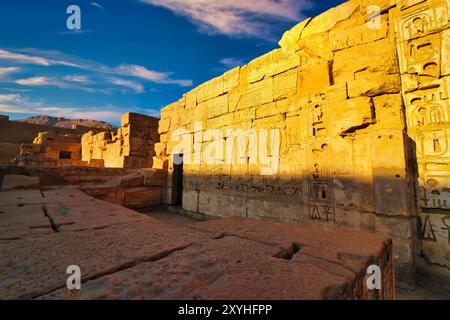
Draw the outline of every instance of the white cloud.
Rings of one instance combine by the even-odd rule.
[[[20,98],[20,95],[16,94],[0,94],[0,102],[10,102],[15,101]]]
[[[226,67],[231,68],[233,68],[244,65],[245,64],[243,59],[236,58],[232,57],[228,57],[230,58],[225,58],[220,60],[219,63]]]
[[[133,81],[117,78],[113,77],[108,79],[109,82],[116,85],[121,86],[126,88],[131,89],[137,93],[144,93],[145,91],[143,86],[139,83]]]
[[[68,89],[84,91],[92,93],[100,93],[109,94],[110,90],[92,87],[82,86],[87,83],[82,83],[79,81],[85,79],[74,78],[76,79],[70,77],[64,81],[53,77],[36,76],[30,78],[20,79],[16,80],[15,83],[23,86],[36,87],[40,87],[44,86],[49,87],[56,87],[62,89]],[[67,80],[69,79],[73,81]]]
[[[90,4],[93,6],[103,10],[104,9],[102,5],[96,2],[91,2]]]
[[[63,77],[63,79],[66,81],[73,82],[77,83],[86,84],[90,83],[90,81],[88,77],[87,76],[77,75],[68,75]]]
[[[270,33],[271,27],[269,22],[273,20],[296,21],[300,21],[304,18],[301,13],[305,9],[311,8],[311,0],[222,0],[218,1],[210,0],[140,0],[145,3],[166,8],[178,14],[186,17],[199,26],[202,31],[209,33],[219,33],[231,36],[249,36],[261,38],[265,38]]]
[[[16,83],[21,85],[28,86],[44,86],[51,85],[52,83],[52,79],[47,77],[33,77],[29,78],[16,80]]]
[[[39,65],[49,67],[47,66],[60,65],[74,67],[81,67],[76,64],[69,61],[49,59],[44,57],[23,53],[17,52],[13,52],[5,50],[0,50],[0,59],[12,61],[18,63]]]
[[[18,94],[13,94],[9,95],[0,95],[0,112],[22,114],[49,115],[57,117],[64,117],[74,119],[89,119],[116,122],[120,120],[121,112],[114,110],[114,108],[110,106],[102,107],[88,107],[82,108],[74,107],[49,105],[43,101],[37,101],[31,100]]]
[[[21,69],[17,67],[0,67],[0,77],[11,74],[12,73],[18,72]]]
[[[123,64],[117,67],[111,67],[98,62],[67,55],[57,51],[46,51],[35,49],[22,49],[16,52],[9,51],[0,49],[0,60],[4,59],[19,63],[31,64],[48,67],[58,65],[67,66],[90,72],[99,76],[111,75],[120,76],[127,76],[141,79],[160,84],[171,84],[185,87],[192,86],[192,80],[184,80],[172,79],[172,72],[160,72],[148,69],[147,67],[133,64]],[[67,75],[66,81],[82,83],[82,76]]]
[[[150,70],[142,66],[136,65],[121,65],[115,69],[117,73],[128,76],[132,76],[160,84],[176,84],[185,87],[192,86],[193,84],[192,80],[178,80],[170,78],[170,73],[158,72]]]

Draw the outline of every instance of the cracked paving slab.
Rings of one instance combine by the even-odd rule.
[[[41,204],[33,204],[31,205],[27,205],[20,207],[15,206],[9,207],[0,207],[0,242],[4,241],[20,239],[26,237],[32,237],[36,235],[49,234],[53,232],[49,221],[41,210]]]
[[[9,230],[14,239],[0,241],[0,299],[339,299],[355,297],[355,283],[364,277],[367,265],[376,261],[391,244],[388,240],[366,232],[323,227],[307,224],[295,225],[277,222],[265,222],[239,218],[229,218],[176,226],[113,204],[94,199],[75,188],[61,188],[35,192],[30,191],[5,194],[0,192],[0,199],[10,199],[0,203],[0,230]],[[66,268],[74,264],[81,268],[82,291],[69,291],[66,287]],[[25,204],[17,208],[18,199]]]
[[[230,236],[238,237],[264,243],[281,248],[287,248],[294,243],[300,245],[302,254],[328,261],[335,264],[341,265],[354,272],[358,272],[366,264],[370,261],[374,261],[383,251],[390,240],[377,234],[370,233],[362,231],[342,228],[338,228],[324,224],[311,223],[295,224],[288,224],[280,222],[268,221],[260,221],[233,217],[217,220],[213,220],[195,224],[190,227],[195,230],[205,232],[210,234],[215,238]]]
[[[244,300],[249,299],[322,299],[326,297],[328,287],[344,287],[353,277],[348,271],[342,270],[337,271],[329,266],[321,268],[317,263],[307,256],[297,255],[290,261],[274,257],[279,252],[279,248],[261,243],[233,237],[227,237],[219,239],[205,239],[155,262],[144,263],[95,280],[84,283],[81,291],[73,292],[66,289],[61,289],[40,298],[45,299],[232,299]]]
[[[39,296],[65,286],[67,278],[66,270],[69,265],[78,265],[82,271],[82,279],[90,279],[119,270],[127,266],[131,266],[141,261],[156,259],[163,253],[187,246],[192,242],[188,237],[180,236],[181,232],[175,229],[159,225],[151,219],[119,225],[115,225],[105,229],[74,232],[58,232],[32,239],[31,238],[21,239],[7,243],[0,243],[0,299],[27,299]]]
[[[9,192],[6,198],[3,192],[0,198],[10,200],[0,203],[0,230],[4,232],[1,237],[7,237],[10,241],[0,241],[0,299],[29,299],[51,292],[66,285],[67,276],[66,270],[69,265],[77,265],[82,269],[82,279],[92,279],[144,261],[151,261],[192,243],[193,232],[185,233],[175,227],[125,208],[94,199],[73,188],[45,191],[43,197],[40,192],[17,192],[21,199]],[[17,200],[24,201],[26,205],[19,207],[14,206]]]

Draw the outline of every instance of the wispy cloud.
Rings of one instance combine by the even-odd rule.
[[[233,36],[248,36],[262,38],[267,37],[272,29],[270,22],[274,20],[287,21],[298,21],[303,20],[302,11],[311,8],[312,4],[310,0],[233,0],[210,1],[204,0],[142,0],[140,1],[151,5],[163,7],[172,11],[175,13],[186,17],[199,26],[201,31],[209,33],[218,33]]]
[[[0,50],[0,59],[12,61],[18,64],[32,64],[47,67],[60,65],[90,72],[97,75],[120,77],[131,77],[159,84],[176,85],[186,87],[194,85],[192,80],[178,79],[172,78],[173,72],[163,72],[151,70],[144,66],[132,64],[123,64],[116,67],[111,67],[99,62],[63,54],[57,51],[46,51],[35,49],[22,49],[19,51],[14,51]],[[76,78],[66,79],[64,80],[75,82]],[[77,81],[80,83],[83,81]]]
[[[90,82],[82,82],[83,78],[73,78],[73,76],[63,77],[67,79],[59,79],[55,77],[35,76],[36,77],[25,78],[16,80],[15,83],[22,86],[35,87],[56,87],[62,89],[69,89],[83,91],[93,93],[98,93],[109,94],[111,90],[94,87],[84,86]]]
[[[97,2],[91,2],[90,4],[93,6],[103,10],[104,8],[102,5]]]
[[[67,61],[61,60],[57,60],[45,58],[46,57],[35,56],[31,54],[26,54],[18,52],[14,52],[0,49],[0,59],[8,60],[16,63],[27,64],[31,64],[44,66],[49,67],[47,66],[60,65],[72,67],[82,67],[75,63]]]
[[[18,72],[21,69],[17,67],[0,67],[0,77],[2,77],[8,75],[12,73]]]
[[[108,81],[113,84],[124,87],[130,89],[131,89],[137,93],[143,93],[145,92],[144,88],[141,84],[134,81],[111,77],[112,78],[108,78]]]
[[[59,117],[64,117],[74,119],[80,118],[116,122],[120,119],[121,112],[112,106],[108,106],[100,107],[101,106],[78,108],[80,107],[62,106],[57,106],[48,104],[44,101],[31,100],[18,94],[0,94],[0,112],[8,113],[23,114],[48,115]]]
[[[50,85],[52,81],[50,78],[46,77],[30,77],[32,78],[21,79],[17,80],[16,83],[21,85],[30,86],[41,86]]]
[[[174,84],[179,85],[185,87],[192,86],[193,84],[192,80],[179,80],[171,79],[170,73],[158,72],[150,70],[142,66],[136,65],[121,65],[114,70],[118,73],[127,76],[131,76],[139,78],[160,84]]]
[[[231,57],[230,57],[219,60],[221,61],[218,62],[225,67],[229,68],[233,68],[244,65],[245,63],[243,59]]]
[[[79,75],[67,75],[62,78],[66,81],[73,82],[77,83],[86,84],[92,83],[91,82],[87,76]]]
[[[11,102],[15,101],[20,98],[20,95],[18,94],[0,94],[0,102]]]

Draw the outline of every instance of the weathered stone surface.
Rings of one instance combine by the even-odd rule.
[[[32,144],[22,144],[20,148],[20,153],[18,156],[18,161],[19,165],[24,166],[55,167],[74,166],[86,166],[87,164],[81,160],[81,136],[77,134],[60,134],[53,132],[41,132],[34,140]]]
[[[45,215],[41,204],[22,204],[19,206],[10,206],[10,207],[2,205],[0,208],[0,241],[11,241],[28,237],[35,237],[33,236],[53,233],[51,224]]]
[[[124,202],[124,206],[130,208],[143,208],[160,204],[162,200],[162,191],[160,187],[144,187],[140,188],[124,188],[125,197]]]
[[[114,187],[136,187],[143,186],[144,182],[144,176],[142,175],[138,172],[134,173],[126,176],[118,177],[112,179],[106,183],[108,185]]]
[[[166,183],[167,174],[166,171],[162,170],[154,169],[142,169],[138,172],[144,177],[144,186],[149,187],[163,187]]]
[[[37,233],[30,232],[14,239],[0,241],[0,298],[6,299],[234,299],[393,299],[393,275],[390,241],[368,233],[310,225],[294,225],[237,218],[190,224],[184,227],[170,225],[127,209],[93,199],[72,188],[47,190],[44,194],[47,216],[43,215],[41,205],[25,205],[17,215],[0,204],[0,224],[22,228],[23,222],[42,231]],[[384,281],[382,294],[373,294],[365,289],[366,265],[376,263],[382,267]],[[82,270],[82,291],[68,291],[66,287],[66,267],[76,264]],[[33,192],[7,192],[10,198],[16,198],[15,193],[30,203],[36,200]]]
[[[11,190],[16,189],[35,189],[39,188],[39,177],[32,177],[21,175],[5,175],[3,178],[1,189],[3,191]]]
[[[185,176],[195,175],[184,189],[184,208],[210,216],[246,216],[264,219],[298,222],[309,220],[317,223],[348,226],[386,235],[393,238],[395,248],[400,250],[395,256],[397,270],[408,277],[410,286],[414,281],[414,262],[418,252],[442,265],[446,257],[443,233],[434,232],[440,240],[427,242],[426,246],[416,245],[423,236],[416,230],[416,202],[420,210],[442,210],[443,219],[448,213],[450,199],[448,182],[450,157],[448,118],[450,78],[448,74],[448,57],[449,3],[441,0],[410,1],[376,0],[351,0],[316,17],[304,21],[285,33],[279,44],[281,48],[258,57],[245,66],[205,83],[162,111],[161,135],[155,160],[158,168],[167,167],[170,174],[173,169],[171,157],[176,151],[170,135],[180,127],[194,133],[188,139],[191,148],[184,153],[196,157],[194,149],[203,153],[198,163],[184,163]],[[222,142],[231,145],[231,156],[225,150],[217,152],[210,164],[205,161],[204,153]],[[260,138],[260,130],[279,134],[279,144]],[[176,189],[169,174],[165,200],[174,205],[172,194]],[[247,130],[238,149],[234,136],[226,130]],[[204,138],[207,129],[222,134],[217,140],[212,133]],[[262,162],[258,153],[262,150],[267,153]],[[201,121],[201,128],[194,126],[193,121]],[[266,171],[269,163],[274,171]],[[428,215],[420,215],[420,221]],[[230,85],[225,84],[231,76]]]
[[[128,113],[123,115],[121,120],[122,126],[115,132],[105,132],[97,134],[90,132],[83,135],[81,139],[82,160],[86,162],[91,166],[97,166],[99,163],[102,167],[113,168],[148,168],[152,167],[154,152],[154,146],[158,138],[158,123],[159,119],[144,115],[133,113]],[[166,123],[161,119],[159,133],[167,132],[165,128],[169,129],[170,123],[170,118]]]

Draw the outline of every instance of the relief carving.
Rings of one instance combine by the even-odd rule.
[[[323,102],[323,97],[319,95],[313,98],[309,103],[311,136],[315,141],[310,150],[309,159],[310,167],[309,190],[309,215],[311,219],[323,221],[335,221],[333,189],[333,183],[329,160],[330,152],[328,121],[328,114],[327,105]]]

